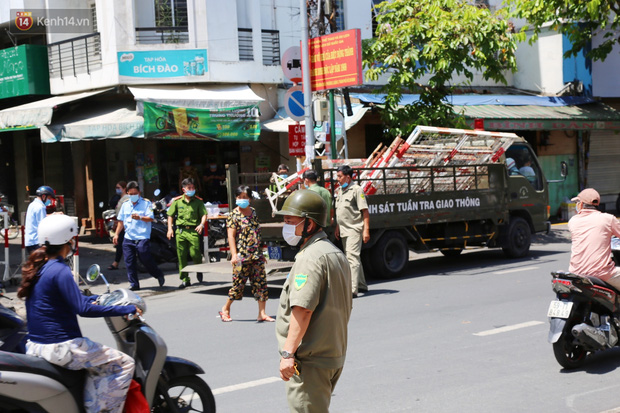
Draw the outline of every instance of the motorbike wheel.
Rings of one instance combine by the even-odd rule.
[[[585,361],[588,352],[582,346],[574,345],[572,342],[572,337],[568,337],[563,334],[558,341],[553,344],[553,350],[555,358],[560,365],[566,369],[574,369],[580,367]]]
[[[200,378],[196,376],[186,376],[184,377],[177,377],[170,380],[167,384],[168,388],[167,390],[168,400],[158,391],[155,395],[152,412],[156,413],[181,412],[193,412],[216,413],[215,399],[212,392],[208,385]],[[169,401],[175,404],[172,406],[169,405]]]

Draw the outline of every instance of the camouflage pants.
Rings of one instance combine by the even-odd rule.
[[[84,390],[84,405],[87,413],[103,412],[122,413],[129,387],[133,374],[135,365],[134,360],[129,356],[117,350],[92,341],[87,338],[77,338],[63,342],[51,344],[44,344],[28,341],[26,345],[27,354],[42,358],[53,364],[72,370],[86,369],[87,373]]]
[[[229,299],[233,301],[242,299],[246,282],[247,282],[249,278],[252,289],[252,293],[257,301],[267,301],[268,297],[268,293],[265,269],[265,259],[261,258],[260,260],[254,261],[243,262],[242,266],[236,266],[233,270],[233,285],[228,294]]]

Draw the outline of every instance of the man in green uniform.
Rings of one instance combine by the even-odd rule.
[[[352,289],[353,297],[357,297],[358,293],[368,291],[361,262],[361,252],[362,242],[366,243],[370,240],[368,207],[365,195],[361,187],[352,181],[353,169],[347,165],[341,165],[337,170],[337,179],[340,185],[336,192],[336,220],[337,224],[335,232],[336,238],[341,238],[346,255],[351,267],[352,279]]]
[[[307,190],[298,190],[286,199],[282,208],[277,214],[284,216],[283,236],[287,243],[301,248],[295,258],[295,262],[283,286],[276,321],[276,332],[280,354],[280,376],[286,383],[287,400],[291,412],[324,413],[329,410],[331,395],[342,372],[347,350],[347,328],[352,306],[350,267],[344,254],[328,240],[323,228],[327,225],[329,216],[324,200],[315,192]]]
[[[206,209],[202,200],[194,195],[196,191],[193,178],[187,178],[182,181],[183,195],[174,199],[168,210],[168,230],[167,235],[168,239],[174,238],[173,225],[174,218],[176,215],[176,227],[177,251],[179,264],[180,278],[182,282],[179,288],[182,289],[191,285],[190,279],[188,274],[181,271],[187,264],[188,259],[186,255],[190,254],[195,265],[202,263],[202,256],[200,248],[200,237],[203,231],[207,217]],[[197,273],[198,282],[202,282],[202,273]]]
[[[303,175],[303,180],[304,186],[308,189],[318,193],[323,199],[326,203],[328,212],[331,211],[332,205],[332,197],[330,191],[325,188],[317,184],[318,176],[315,170],[306,170]]]

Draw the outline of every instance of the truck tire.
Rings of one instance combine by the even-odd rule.
[[[399,231],[389,231],[384,233],[377,243],[371,250],[372,265],[374,270],[373,274],[376,278],[389,279],[397,277],[408,263],[409,255],[409,250],[406,239]]]
[[[531,231],[528,223],[523,218],[517,217],[513,217],[509,225],[506,243],[505,244],[502,249],[507,256],[511,258],[520,258],[526,256],[529,252],[531,241]]]
[[[372,260],[373,260],[371,251],[370,249],[366,249],[361,251],[361,260],[364,273],[365,277],[375,278],[375,270],[372,264]]]

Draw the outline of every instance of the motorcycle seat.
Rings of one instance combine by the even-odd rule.
[[[619,294],[620,294],[620,292],[616,288],[597,277],[590,276],[586,276],[584,277],[591,281],[594,285],[600,286],[611,290]]]
[[[86,370],[70,370],[52,364],[41,358],[24,354],[0,351],[0,371],[9,371],[30,373],[45,376],[57,381],[65,386],[73,395],[79,406],[83,409],[83,394]]]

